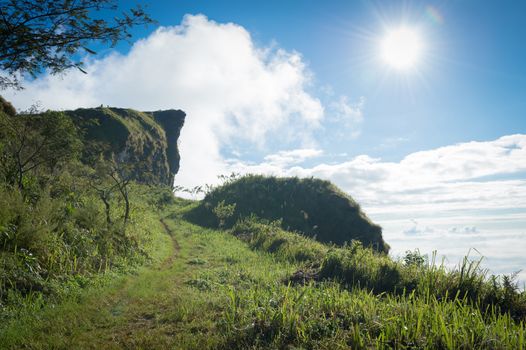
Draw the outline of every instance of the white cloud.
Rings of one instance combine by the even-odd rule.
[[[464,227],[454,227],[450,228],[448,232],[453,233],[479,233],[479,231],[477,227],[475,226],[466,226]]]
[[[309,158],[313,158],[321,156],[323,153],[323,151],[318,149],[294,149],[296,150],[284,151],[280,151],[275,154],[268,155],[263,159],[270,165],[278,166],[283,167],[287,167],[293,165],[302,163]]]
[[[428,226],[427,226],[423,228],[419,227],[418,223],[414,220],[411,221],[413,221],[413,225],[409,228],[404,230],[403,233],[406,235],[413,235],[428,234],[433,233],[436,231],[434,229]]]
[[[321,102],[307,92],[312,77],[298,53],[285,51],[278,48],[258,48],[254,44],[249,33],[242,27],[233,23],[219,24],[201,15],[193,16],[187,15],[179,27],[161,27],[145,39],[137,41],[126,55],[114,53],[105,58],[88,62],[86,68],[89,74],[72,71],[61,77],[45,76],[34,81],[25,81],[26,89],[19,93],[11,93],[6,96],[19,108],[23,109],[39,99],[45,108],[60,109],[72,109],[80,107],[93,107],[101,104],[143,110],[152,110],[176,108],[182,109],[188,114],[180,142],[181,156],[181,170],[176,179],[179,185],[190,186],[207,182],[215,182],[217,173],[225,173],[225,163],[220,152],[223,147],[241,140],[263,147],[269,138],[277,138],[284,147],[288,143],[313,144],[310,131],[319,127],[324,112]]]
[[[318,177],[330,180],[355,197],[373,213],[386,211],[393,212],[415,211],[420,212],[436,210],[517,208],[526,208],[526,179],[520,177],[513,179],[505,179],[507,175],[526,172],[526,135],[509,135],[493,141],[481,142],[469,142],[410,154],[399,162],[384,162],[380,159],[361,155],[350,160],[335,164],[321,164],[311,167],[302,167],[299,163],[293,161],[291,155],[302,155],[306,150],[289,151],[267,156],[264,162],[256,165],[247,164],[239,161],[230,163],[230,168],[243,173],[266,173],[285,176]]]
[[[361,132],[360,128],[363,121],[363,110],[365,102],[365,98],[361,97],[359,101],[353,104],[349,102],[349,98],[346,96],[341,96],[337,101],[333,101],[329,106],[330,120],[332,122],[337,123],[345,128],[345,130],[340,130],[341,136],[355,138],[359,136]]]
[[[390,149],[395,147],[401,144],[409,141],[411,139],[404,137],[390,137],[385,139],[375,148],[378,149]]]

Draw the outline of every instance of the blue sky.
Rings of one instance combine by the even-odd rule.
[[[147,7],[161,25],[175,25],[187,13],[201,13],[218,22],[234,22],[248,29],[256,43],[267,46],[272,40],[285,49],[299,51],[315,75],[316,88],[331,86],[336,93],[347,95],[352,99],[366,98],[365,114],[361,138],[325,145],[337,152],[364,153],[390,160],[400,159],[410,152],[470,140],[491,140],[503,135],[526,130],[526,46],[523,39],[526,35],[524,21],[525,3],[514,1],[471,1],[266,1],[258,2],[236,1],[153,1]],[[402,23],[421,28],[429,52],[416,75],[396,72],[386,73],[380,66],[376,55],[377,42],[387,28],[395,26]],[[394,147],[376,147],[392,139],[404,139]],[[428,8],[433,7],[442,18],[441,22],[429,16]],[[147,32],[138,30],[137,35],[144,36]]]
[[[246,1],[151,1],[149,11],[160,25],[135,29],[133,41],[100,51],[97,57],[86,57],[87,76],[75,70],[60,76],[44,75],[25,82],[26,90],[4,94],[21,110],[38,101],[43,108],[70,109],[107,105],[147,111],[180,107],[188,113],[180,139],[181,167],[175,183],[188,187],[218,183],[217,175],[233,172],[271,174],[281,176],[313,176],[331,180],[357,200],[372,219],[382,225],[384,236],[396,257],[415,247],[428,254],[435,250],[447,257],[447,264],[453,266],[469,251],[484,255],[492,273],[510,273],[521,270],[520,279],[526,283],[526,63],[526,27],[523,19],[526,3],[511,1],[285,1],[250,2]],[[421,57],[408,70],[397,70],[387,65],[380,51],[385,38],[402,24],[418,34],[423,47]]]

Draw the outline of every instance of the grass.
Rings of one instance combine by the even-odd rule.
[[[111,275],[128,272],[150,260],[155,260],[158,252],[162,252],[156,226],[159,222],[156,203],[147,203],[163,196],[159,194],[145,193],[152,191],[143,186],[134,186],[130,190],[133,197],[132,217],[125,233],[119,232],[120,226],[108,227],[102,222],[97,200],[87,195],[79,196],[83,204],[68,211],[69,203],[62,199],[44,197],[34,205],[28,205],[16,191],[0,190],[0,233],[6,234],[1,241],[0,252],[0,321],[4,322],[26,312],[40,308],[47,303],[56,303],[67,297],[80,293],[87,285],[99,283]],[[6,233],[1,231],[1,225],[14,228]]]
[[[323,269],[323,265],[316,266],[313,261],[329,259],[328,253],[336,249],[291,233],[269,229],[267,238],[263,230],[252,235],[207,229],[188,223],[180,217],[196,204],[181,200],[176,206],[165,211],[164,223],[177,244],[172,243],[160,222],[155,228],[158,253],[155,262],[138,270],[134,275],[120,276],[99,287],[91,287],[74,299],[52,307],[45,307],[11,323],[0,332],[0,343],[4,348],[57,349],[116,349],[125,348],[150,349],[385,349],[525,349],[525,324],[494,308],[483,311],[460,294],[443,296],[416,288],[410,292],[390,293],[356,286],[352,288],[341,278],[327,278],[299,283],[290,283],[290,276],[300,269]],[[307,256],[301,252],[312,250]]]
[[[519,293],[517,287],[509,276],[492,276],[487,279],[486,272],[480,268],[480,260],[471,260],[466,256],[457,269],[449,270],[436,262],[434,257],[428,262],[417,251],[408,253],[404,260],[395,261],[384,254],[380,254],[356,241],[342,247],[326,245],[294,233],[283,231],[278,223],[265,223],[253,218],[238,221],[231,232],[253,248],[271,253],[281,260],[299,262],[303,262],[303,266],[293,280],[303,277],[318,280],[335,280],[348,289],[364,289],[375,294],[389,293],[395,295],[407,294],[413,292],[420,296],[433,296],[439,300],[461,300],[480,309],[485,314],[490,310],[509,314],[514,319],[520,321],[526,320],[526,292]]]
[[[239,178],[231,177],[221,186],[210,190],[198,206],[187,214],[186,218],[195,223],[210,227],[231,227],[240,219],[255,215],[267,220],[280,220],[280,226],[284,229],[297,232],[325,243],[333,243],[341,245],[352,240],[359,240],[366,246],[370,246],[379,251],[387,253],[390,249],[383,239],[381,227],[373,223],[361,209],[356,201],[328,181],[312,178],[302,178],[292,177],[284,178],[256,175],[247,175]],[[234,206],[232,216],[218,220],[216,209],[230,205]]]

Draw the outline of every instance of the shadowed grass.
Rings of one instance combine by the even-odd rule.
[[[331,242],[340,245],[353,240],[359,240],[366,246],[372,247],[378,251],[388,253],[389,245],[382,239],[382,228],[372,222],[354,199],[331,183],[320,179],[291,177],[287,178],[272,177],[256,175],[247,175],[237,179],[231,178],[223,185],[209,191],[197,207],[186,214],[188,220],[207,227],[231,227],[240,219],[254,215],[267,220],[280,220],[280,225],[283,229],[292,230],[325,243]],[[221,205],[235,205],[232,215],[227,218],[218,220],[215,210]]]

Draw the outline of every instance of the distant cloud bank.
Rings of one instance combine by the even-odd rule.
[[[524,252],[526,245],[526,135],[519,134],[501,137],[493,141],[467,142],[410,154],[398,162],[388,162],[362,155],[334,164],[323,163],[308,167],[302,163],[310,159],[304,155],[320,156],[322,151],[298,149],[267,156],[260,164],[248,164],[241,161],[231,161],[230,168],[233,172],[250,173],[261,173],[283,176],[318,177],[331,180],[356,199],[370,216],[384,227],[384,238],[392,245],[392,254],[401,255],[407,250],[419,248],[422,253],[430,254],[437,249],[439,256],[447,256],[445,263],[449,266],[454,266],[469,252],[473,259],[486,258],[483,266],[489,266],[492,273],[507,274],[521,270],[518,276],[521,283],[526,283],[526,259]],[[278,163],[275,159],[285,159]]]
[[[389,211],[413,211],[446,210],[470,208],[481,209],[526,208],[526,135],[519,134],[502,137],[496,140],[480,142],[468,142],[410,154],[398,162],[385,162],[379,159],[363,155],[335,164],[321,164],[311,167],[302,167],[298,162],[290,161],[286,164],[295,166],[281,167],[269,160],[281,154],[266,157],[266,162],[255,165],[239,163],[231,165],[239,171],[271,173],[278,175],[314,176],[332,180],[355,197],[372,212],[383,211],[385,206],[389,206]],[[289,151],[288,155],[293,155],[294,151]]]

